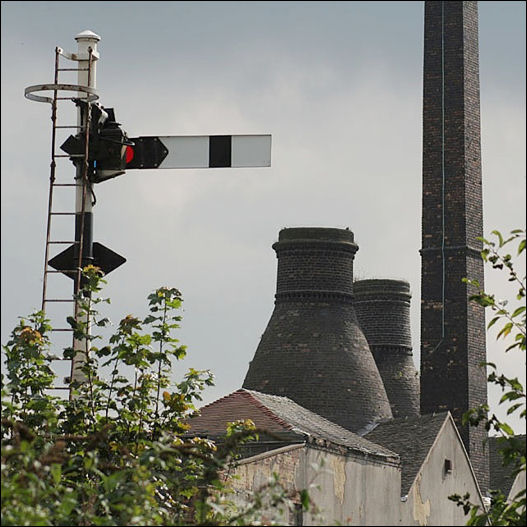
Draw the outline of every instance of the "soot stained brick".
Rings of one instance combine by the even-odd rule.
[[[488,488],[488,455],[482,447],[486,432],[483,426],[473,427],[461,425],[463,412],[487,402],[485,369],[478,365],[486,360],[485,345],[485,323],[483,309],[469,301],[470,291],[461,278],[477,279],[483,287],[483,263],[480,256],[481,244],[476,238],[482,236],[482,211],[477,1],[427,1],[425,5],[424,80],[423,99],[423,160],[421,330],[421,413],[429,413],[449,409],[453,415],[483,491]]]
[[[383,383],[365,337],[359,326],[353,305],[353,259],[357,248],[352,231],[341,229],[307,228],[283,229],[279,235],[279,241],[273,245],[278,257],[277,290],[275,308],[248,370],[243,387],[265,393],[285,396],[308,409],[356,433],[366,432],[374,423],[391,417],[392,413]]]
[[[419,377],[412,358],[412,350],[410,324],[410,288],[408,282],[397,280],[377,279],[354,281],[354,305],[361,328],[365,335],[384,383],[394,417],[419,416]]]

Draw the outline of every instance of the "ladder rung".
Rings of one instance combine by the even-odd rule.
[[[89,68],[57,68],[57,71],[88,71]]]
[[[79,271],[79,269],[73,269],[71,270],[47,270],[44,272],[49,273],[75,273]]]
[[[78,244],[81,242],[75,241],[50,241],[47,243],[52,244]]]
[[[54,157],[59,158],[74,158],[85,157],[84,154],[55,154]]]
[[[81,187],[82,185],[75,184],[71,183],[53,183],[53,186],[66,187]]]
[[[50,212],[51,215],[74,215],[81,214],[80,212]]]
[[[70,390],[70,387],[64,386],[61,386],[57,387],[50,387],[44,389],[51,390]]]
[[[54,127],[58,129],[83,129],[84,127],[85,126],[75,125],[58,125]]]
[[[53,302],[75,302],[75,300],[73,299],[47,299],[43,301],[46,303]]]

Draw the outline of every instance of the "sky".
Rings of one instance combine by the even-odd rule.
[[[1,2],[1,262],[2,344],[6,343],[17,318],[40,308],[45,240],[51,140],[50,106],[23,98],[26,86],[53,82],[54,47],[76,52],[75,36],[86,28],[100,35],[97,83],[101,104],[112,108],[128,135],[193,135],[272,134],[272,166],[268,168],[172,170],[136,170],[95,186],[94,239],[127,258],[127,263],[109,275],[104,294],[113,301],[104,311],[115,324],[127,314],[147,315],[147,295],[159,286],[179,287],[184,297],[183,321],[178,335],[189,355],[173,369],[176,380],[190,367],[214,371],[216,385],[203,393],[206,404],[239,388],[274,307],[276,256],[271,247],[281,228],[307,226],[350,228],[360,248],[355,258],[355,278],[400,278],[410,282],[412,293],[411,317],[415,363],[419,364],[420,298],[422,79],[424,2]],[[525,227],[525,2],[488,1],[479,3],[479,23],[484,233]],[[488,337],[488,356],[504,373],[524,376],[525,354],[507,353],[491,332]],[[486,288],[501,299],[513,296],[502,274],[486,270]],[[71,293],[71,280],[58,275],[47,286],[60,297]],[[55,223],[57,237],[72,238],[73,228],[70,218]],[[73,210],[73,196],[56,191],[57,210]],[[58,117],[66,124],[74,124],[73,105],[65,101]],[[68,183],[75,173],[70,161],[62,161],[57,174]],[[492,410],[503,417],[497,390],[488,392]],[[57,327],[69,312],[48,313]],[[506,417],[518,432],[525,432],[525,423]],[[75,83],[75,77],[65,72],[60,82]]]

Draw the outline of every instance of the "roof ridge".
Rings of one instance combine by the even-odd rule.
[[[198,410],[201,414],[201,411],[214,405],[224,400],[231,398],[235,394],[240,391],[244,391],[241,389],[239,389],[226,395],[209,403],[198,409]]]
[[[199,409],[200,415],[204,409],[207,409],[225,400],[231,399],[238,394],[246,399],[268,417],[287,430],[293,430],[293,427],[286,421],[277,415],[263,403],[249,390],[242,388],[240,388],[204,406]]]
[[[252,404],[253,404],[260,410],[270,418],[288,430],[293,430],[293,426],[283,419],[277,415],[254,395],[251,390],[243,389],[236,390],[242,392],[242,395],[250,399]]]

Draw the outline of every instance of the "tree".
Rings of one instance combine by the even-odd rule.
[[[295,507],[293,501],[309,506],[307,494],[288,495],[275,478],[246,505],[235,504],[230,493],[227,471],[242,444],[255,438],[258,432],[250,421],[229,424],[224,442],[217,444],[209,440],[189,435],[187,420],[197,411],[193,403],[200,400],[202,390],[214,382],[210,372],[190,369],[181,381],[171,388],[169,377],[173,362],[185,357],[186,350],[173,335],[181,319],[177,312],[183,300],[178,289],[161,287],[148,296],[149,314],[142,320],[131,315],[122,319],[107,345],[96,347],[99,335],[89,335],[86,319],[96,328],[106,326],[109,321],[99,316],[97,306],[105,300],[98,296],[104,281],[98,268],[89,266],[84,269],[84,289],[77,297],[80,316],[67,318],[76,338],[85,340],[84,359],[81,369],[86,382],[72,382],[72,396],[66,400],[48,394],[56,379],[51,368],[50,339],[51,326],[42,311],[21,319],[5,347],[7,378],[2,375],[2,454],[1,483],[2,525],[242,525],[259,524],[262,508],[269,506]],[[110,367],[109,380],[100,375],[100,367]],[[130,380],[121,373],[125,364],[133,373]],[[71,358],[75,352],[70,347],[63,352],[63,358]]]
[[[517,289],[516,299],[521,305],[510,308],[507,300],[497,300],[495,295],[484,292],[477,281],[463,280],[478,291],[469,298],[483,307],[491,309],[494,315],[488,324],[487,330],[496,324],[498,329],[497,340],[513,339],[506,348],[505,353],[513,351],[526,352],[526,338],[525,275],[521,277],[515,267],[513,255],[507,252],[508,246],[517,244],[515,257],[519,257],[524,253],[526,245],[526,230],[512,230],[509,236],[505,239],[499,231],[492,231],[496,241],[482,240],[484,247],[481,253],[483,260],[494,268],[509,273],[507,278]],[[526,525],[526,494],[524,489],[517,493],[510,502],[500,489],[491,490],[491,501],[487,510],[482,510],[471,502],[469,493],[463,496],[455,495],[450,497],[470,515],[467,525]],[[525,441],[515,436],[512,427],[494,414],[490,415],[488,404],[467,411],[463,418],[463,423],[475,426],[483,422],[487,431],[494,430],[498,435],[498,448],[504,466],[510,466],[512,477],[526,471],[526,448]],[[495,363],[485,363],[491,369],[487,382],[500,386],[503,393],[499,403],[507,405],[507,415],[518,413],[521,419],[526,417],[525,390],[517,377],[510,377],[499,373]]]

